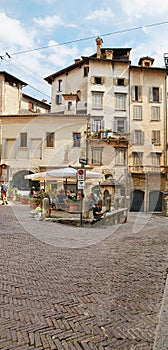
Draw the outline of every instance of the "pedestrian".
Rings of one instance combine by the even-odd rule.
[[[5,182],[1,184],[1,193],[2,205],[8,204],[7,199],[8,186],[9,185]]]

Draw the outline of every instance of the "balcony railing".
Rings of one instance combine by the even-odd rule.
[[[160,173],[164,174],[166,172],[166,168],[163,166],[152,166],[148,165],[150,166],[136,165],[137,166],[133,165],[135,166],[129,166],[129,172],[132,173]]]

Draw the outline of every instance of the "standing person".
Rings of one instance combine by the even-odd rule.
[[[2,205],[8,204],[7,199],[8,185],[8,184],[4,182],[5,183],[1,184],[1,193]]]

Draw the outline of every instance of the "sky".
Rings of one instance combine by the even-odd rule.
[[[51,87],[44,79],[46,77],[69,65],[73,64],[75,59],[85,55],[93,55],[96,51],[96,44],[95,40],[98,35],[103,38],[103,47],[125,47],[132,48],[131,53],[131,63],[137,65],[140,57],[149,56],[155,59],[154,66],[165,67],[164,54],[168,52],[168,42],[167,38],[168,26],[168,2],[163,0],[159,2],[156,0],[100,0],[91,0],[87,1],[71,0],[0,0],[0,70],[5,71],[15,76],[29,85],[25,89],[24,87],[23,92],[40,100],[45,99],[50,103]]]

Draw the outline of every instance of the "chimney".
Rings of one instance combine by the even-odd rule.
[[[97,37],[96,39],[97,47],[97,58],[100,58],[101,56],[101,49],[103,41],[101,38]]]
[[[81,60],[82,59],[78,58],[74,60],[76,62],[74,63],[79,63]]]

